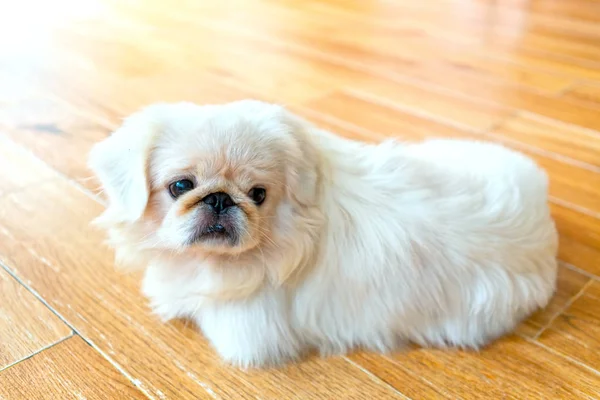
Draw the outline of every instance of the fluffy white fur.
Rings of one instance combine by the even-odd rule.
[[[200,106],[186,103],[153,105],[131,116],[119,130],[95,147],[89,159],[109,198],[109,207],[99,222],[106,228],[121,262],[146,266],[143,290],[162,319],[187,318],[195,321],[223,359],[240,367],[259,367],[294,360],[313,348],[324,354],[339,354],[358,347],[381,352],[392,351],[408,341],[423,345],[477,348],[512,330],[524,317],[547,304],[555,289],[557,236],[547,203],[547,177],[530,159],[497,145],[461,140],[433,140],[409,145],[390,141],[375,145],[353,142],[323,131],[294,116],[281,107],[254,101],[243,101],[222,105]],[[232,210],[232,226],[242,232],[236,244],[210,240],[188,243],[192,231],[207,215],[197,201],[214,191],[227,191],[239,206]],[[183,174],[194,176],[198,188],[176,200],[168,195],[167,184]],[[257,183],[267,188],[267,201],[259,208],[245,194]]]

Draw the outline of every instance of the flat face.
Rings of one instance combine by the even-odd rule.
[[[0,12],[0,265],[11,273],[0,274],[0,397],[42,399],[81,398],[234,399],[507,398],[511,399],[598,398],[600,360],[598,343],[600,254],[600,98],[599,5],[593,1],[389,1],[333,0],[302,2],[264,0],[140,2],[93,0],[48,2],[35,0],[11,4]],[[560,234],[558,288],[552,303],[519,326],[516,335],[505,337],[478,353],[411,348],[390,356],[362,352],[323,360],[313,357],[278,371],[241,372],[223,365],[200,333],[187,322],[163,324],[153,315],[139,289],[140,274],[124,274],[114,268],[113,253],[104,246],[105,235],[89,224],[104,210],[105,198],[86,165],[91,147],[121,125],[124,118],[152,103],[190,101],[205,106],[252,98],[283,104],[323,128],[350,138],[376,142],[392,137],[410,141],[437,136],[495,141],[527,154],[548,172],[552,213]],[[270,237],[252,234],[243,239],[242,226],[274,234],[273,216],[286,214],[288,195],[283,189],[289,164],[284,140],[264,141],[268,137],[284,138],[282,131],[257,124],[258,111],[227,119],[217,109],[205,114],[192,107],[187,116],[173,117],[161,132],[171,144],[154,148],[149,166],[151,191],[146,220],[154,235],[163,229],[174,233],[153,238],[156,244],[232,252],[261,249]],[[257,206],[250,191],[263,185],[267,192],[264,204]],[[70,337],[72,328],[88,343]],[[174,189],[181,196],[172,198],[171,185],[182,180]],[[232,199],[208,197],[225,192]]]
[[[140,118],[151,120],[160,117],[160,121],[151,127],[156,130],[152,149],[147,156],[150,195],[144,219],[156,223],[156,239],[174,250],[187,246],[197,246],[210,251],[240,253],[257,246],[271,231],[273,224],[277,222],[277,208],[285,201],[286,187],[290,185],[286,175],[296,149],[293,128],[286,123],[285,116],[278,107],[256,102],[240,102],[226,105],[205,107],[186,104],[177,104],[144,111]]]

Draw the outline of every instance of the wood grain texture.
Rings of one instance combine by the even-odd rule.
[[[563,234],[560,237],[559,258],[564,261],[580,268],[593,274],[597,277],[600,275],[600,249],[599,249],[593,245],[591,246],[586,244],[574,237]]]
[[[30,163],[36,161],[32,159],[24,156],[27,152],[24,148],[17,146],[11,141],[0,135],[0,196],[27,188],[44,182],[54,176],[50,170],[44,169],[38,172],[29,168]]]
[[[470,77],[466,71],[453,71],[446,69],[431,70],[420,78],[421,82],[411,81],[407,83],[389,82],[386,86],[378,79],[367,83],[353,84],[350,89],[377,96],[385,100],[396,102],[404,106],[428,113],[433,113],[449,122],[477,129],[489,128],[490,125],[472,123],[482,120],[481,114],[490,116],[490,111],[499,108],[505,111],[502,117],[506,116],[510,111],[520,109],[565,123],[573,124],[582,127],[595,130],[600,130],[600,122],[597,117],[598,108],[584,103],[562,98],[548,96],[532,91],[501,86],[495,82]],[[421,85],[419,91],[419,97],[409,98],[402,94],[406,85]],[[475,104],[473,114],[481,116],[478,118],[470,117],[468,125],[464,123],[465,113],[461,104]],[[438,97],[443,97],[448,105],[444,108],[446,112],[439,112],[433,108]],[[448,111],[456,108],[455,114]],[[450,107],[453,102],[458,105]],[[447,90],[453,91],[448,95]],[[410,99],[416,102],[411,104]],[[489,122],[488,118],[483,120]]]
[[[71,329],[47,308],[39,300],[8,273],[0,267],[0,371],[17,362],[71,335]],[[0,225],[0,241],[5,239],[10,233]],[[57,268],[46,262],[46,268]]]
[[[38,400],[73,399],[147,399],[143,394],[105,359],[78,336],[74,336],[12,367],[0,374],[0,399],[34,399]]]
[[[491,131],[492,134],[500,136],[504,139],[521,143],[548,152],[556,157],[561,156],[566,159],[581,162],[583,167],[596,171],[600,171],[600,135],[596,132],[583,129],[572,125],[558,124],[554,121],[545,119],[526,112],[504,121]]]
[[[70,329],[53,315],[57,312],[95,348],[74,337],[0,372],[0,398],[69,398],[65,393],[79,385],[88,399],[143,395],[157,399],[402,398],[425,399],[452,398],[599,398],[598,341],[600,254],[600,5],[595,0],[502,0],[363,1],[355,0],[234,0],[203,2],[188,0],[132,2],[93,0],[46,2],[33,0],[3,9],[0,18],[0,260],[46,303],[40,302],[11,277],[0,288],[0,314],[18,322],[0,332],[0,364],[16,362],[69,335]],[[550,305],[522,323],[514,336],[505,338],[478,353],[414,349],[389,356],[363,353],[324,360],[313,358],[277,371],[242,372],[223,366],[201,334],[185,323],[162,324],[151,315],[139,290],[139,274],[125,274],[114,269],[111,252],[102,245],[103,235],[88,224],[103,209],[85,162],[91,146],[114,130],[127,115],[149,104],[162,101],[224,102],[252,98],[281,103],[323,128],[347,137],[375,143],[390,137],[418,141],[430,137],[461,138],[498,142],[528,155],[549,173],[552,211],[560,236],[558,289]],[[64,365],[62,372],[48,381],[43,370]],[[113,381],[121,390],[111,397]]]
[[[374,78],[368,82],[361,84],[353,84],[350,89],[367,98],[394,106],[415,114],[434,119],[468,130],[488,130],[510,115],[512,111],[505,107],[482,103],[453,95],[441,90],[425,88],[414,82],[396,82],[378,78]]]
[[[506,83],[551,92],[561,91],[571,82],[571,78],[518,65],[512,65],[492,57],[488,57],[468,48],[457,51],[457,43],[445,43],[448,30],[443,31],[438,28],[439,21],[424,23],[418,16],[389,19],[384,10],[366,10],[367,13],[372,12],[371,18],[364,18],[365,10],[354,11],[333,6],[327,3],[319,3],[306,7],[287,7],[272,3],[262,8],[250,19],[240,14],[223,14],[219,9],[207,11],[214,13],[214,20],[219,22],[210,24],[217,29],[234,30],[270,41],[282,42],[293,46],[297,50],[319,55],[326,58],[335,59],[344,64],[358,65],[371,71],[382,73],[418,74],[431,64],[468,69],[469,74]],[[355,35],[345,34],[350,26]],[[323,18],[314,18],[315,11]],[[403,8],[402,13],[406,16],[407,10]]]
[[[535,313],[530,317],[518,328],[517,332],[525,336],[532,338],[537,336],[543,332],[554,319],[563,312],[573,298],[580,293],[591,280],[591,278],[564,266],[560,266],[558,271],[557,288],[554,296],[545,308]]]
[[[431,350],[418,349],[394,356],[393,360],[424,381],[436,387],[441,388],[452,397],[465,398],[482,398],[529,399],[554,398],[564,399],[577,398],[597,398],[600,394],[600,376],[584,367],[553,353],[544,350],[537,345],[517,337],[509,337],[492,345],[479,353],[457,351]]]
[[[572,86],[567,90],[565,91],[564,96],[566,98],[576,100],[593,105],[600,108],[600,84],[596,83],[591,83],[577,83]]]
[[[413,399],[436,399],[451,398],[443,387],[435,386],[422,379],[409,368],[405,368],[401,363],[397,363],[389,358],[378,355],[366,353],[357,353],[349,356],[349,359],[366,370],[377,375],[377,377],[396,388],[402,393]]]
[[[576,298],[569,308],[565,310],[541,336],[539,340],[544,345],[554,349],[558,352],[595,369],[600,369],[600,282],[596,281],[589,284],[580,296]]]

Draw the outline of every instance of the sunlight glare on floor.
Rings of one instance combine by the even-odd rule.
[[[95,0],[24,0],[16,2],[9,0],[0,0],[0,51],[17,50],[26,46],[31,50],[31,46],[36,47],[43,46],[52,35],[55,30],[66,27],[71,21],[84,20],[100,16],[105,10],[105,6],[102,2]]]

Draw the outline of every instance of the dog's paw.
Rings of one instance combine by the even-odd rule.
[[[278,348],[265,344],[256,346],[234,347],[236,348],[220,345],[215,346],[217,352],[223,361],[229,365],[243,370],[256,369],[263,369],[276,368],[291,362],[297,361],[300,357],[299,352],[292,348]]]
[[[274,369],[279,368],[287,364],[297,362],[300,358],[295,355],[291,356],[280,356],[272,357],[268,356],[266,357],[262,356],[242,357],[238,356],[232,357],[222,357],[223,361],[230,366],[244,371],[248,371],[254,369]]]
[[[184,317],[186,313],[185,313],[183,309],[175,304],[167,302],[160,302],[152,299],[149,305],[152,311],[152,314],[158,317],[161,321],[161,322],[165,323],[171,320],[179,318]]]

